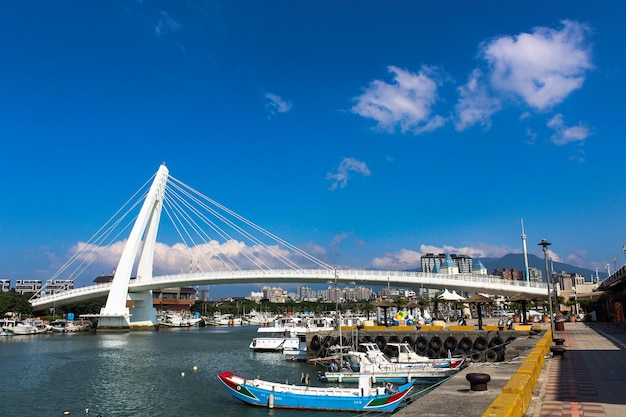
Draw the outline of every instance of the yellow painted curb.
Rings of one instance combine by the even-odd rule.
[[[475,327],[474,326],[466,325],[465,326],[461,325],[450,325],[449,328],[452,331],[471,331],[475,330]]]
[[[522,400],[520,395],[509,393],[500,393],[488,408],[482,415],[482,417],[523,417],[524,413]]]
[[[443,330],[444,328],[444,326],[438,326],[428,325],[424,325],[423,327],[422,325],[420,330],[424,331],[439,330]]]
[[[526,410],[530,404],[534,387],[530,376],[527,374],[515,373],[509,381],[503,388],[502,393],[516,394],[520,395],[522,401],[523,409]]]

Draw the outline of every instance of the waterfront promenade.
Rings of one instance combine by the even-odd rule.
[[[569,323],[565,324],[565,331],[555,333],[555,338],[565,339],[566,352],[563,358],[546,360],[529,408],[526,417],[622,417],[626,415],[626,326],[613,323]]]

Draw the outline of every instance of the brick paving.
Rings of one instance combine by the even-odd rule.
[[[626,328],[617,326],[612,323],[565,323],[565,332],[556,332],[555,337],[565,339],[566,352],[562,359],[555,357],[547,360],[539,380],[539,393],[536,392],[526,415],[532,417],[626,417]]]

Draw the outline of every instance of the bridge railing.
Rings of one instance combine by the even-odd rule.
[[[75,288],[53,293],[55,294],[42,294],[40,297],[32,299],[31,302],[33,305],[37,305],[38,301],[53,302],[56,300],[62,300],[67,298],[71,296],[77,296],[81,294],[87,294],[107,290],[111,287],[111,283],[99,283],[94,285]]]
[[[507,280],[497,276],[489,275],[463,273],[459,274],[447,274],[423,272],[395,271],[370,270],[358,269],[333,270],[322,269],[280,269],[276,270],[262,270],[228,271],[204,273],[192,273],[158,276],[149,281],[136,281],[137,285],[149,283],[154,284],[161,282],[177,282],[202,280],[204,278],[212,277],[229,281],[241,277],[252,278],[256,277],[269,279],[274,278],[297,278],[310,277],[312,282],[321,281],[328,283],[334,282],[335,278],[338,283],[348,283],[352,281],[371,281],[371,277],[380,277],[378,284],[383,284],[385,280],[400,282],[405,282],[412,278],[435,282],[449,281],[452,283],[461,281],[471,283],[478,283],[498,285],[516,286],[522,288],[543,289],[547,286],[543,283],[512,280]]]
[[[200,285],[215,283],[226,284],[241,282],[287,282],[291,280],[295,282],[309,282],[313,284],[331,284],[335,282],[343,284],[382,285],[389,283],[396,285],[414,286],[418,284],[426,288],[453,288],[458,287],[468,291],[475,286],[477,291],[486,292],[493,290],[495,295],[501,291],[510,292],[512,287],[529,290],[533,293],[538,294],[545,291],[546,285],[541,283],[511,280],[506,280],[496,276],[463,273],[459,274],[447,274],[423,272],[393,271],[354,269],[279,269],[275,270],[253,270],[227,271],[203,273],[191,273],[157,276],[150,279],[131,279],[129,285],[129,291],[141,291],[175,286]],[[111,287],[111,283],[101,283],[90,286],[82,287],[40,297],[31,301],[33,306],[52,303],[58,300],[66,300],[70,298],[78,298],[84,294],[106,291]]]

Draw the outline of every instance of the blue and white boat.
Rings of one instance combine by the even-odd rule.
[[[306,385],[293,385],[266,381],[258,379],[247,379],[236,375],[230,372],[221,372],[218,377],[234,397],[248,404],[272,408],[304,409],[360,412],[364,411],[387,412],[393,412],[413,388],[413,381],[400,386],[389,384],[385,386],[373,386],[371,379],[364,377],[359,380],[359,386],[354,388],[336,387],[317,387]]]

